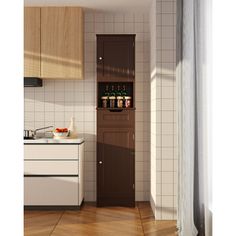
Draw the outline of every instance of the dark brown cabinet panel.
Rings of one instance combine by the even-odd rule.
[[[97,35],[97,81],[108,81],[110,82],[115,81],[130,81],[134,80],[135,72],[135,35]]]
[[[134,138],[135,124],[134,88],[135,64],[135,35],[97,35],[97,80],[98,84],[97,103],[97,188],[97,206],[124,206],[135,207],[135,142]],[[118,108],[117,97],[121,96],[120,90],[118,89],[118,85],[124,85],[123,96],[123,107]],[[115,97],[116,103],[111,106],[110,96]],[[128,98],[132,101],[130,106],[124,106]],[[110,92],[106,87],[112,88]],[[104,99],[107,103],[103,106]]]
[[[110,127],[112,128],[117,127],[115,128],[122,127],[120,128],[129,127],[133,127],[134,125],[134,118],[135,120],[134,113],[136,111],[132,110],[126,110],[122,109],[120,110],[101,110],[97,111],[97,120],[100,128],[103,127]]]
[[[114,205],[127,206],[134,207],[135,199],[135,191],[134,186],[135,180],[134,167],[135,163],[134,156],[134,132],[133,128],[98,128],[97,147],[97,206],[110,206]]]

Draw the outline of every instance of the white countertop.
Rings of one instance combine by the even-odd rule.
[[[40,139],[29,140],[31,139],[27,140],[24,140],[24,144],[31,144],[46,143],[44,144],[51,143],[66,143],[71,144],[69,143],[76,144],[80,144],[84,142],[84,138],[75,138],[77,139],[67,138],[60,139],[54,138],[38,138]]]

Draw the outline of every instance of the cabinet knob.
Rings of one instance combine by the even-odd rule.
[[[99,59],[100,60],[104,59],[100,56]]]
[[[104,162],[100,161],[99,160],[99,164],[102,164]]]

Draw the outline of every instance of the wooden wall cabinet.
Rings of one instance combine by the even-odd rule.
[[[134,51],[135,45],[135,35],[98,35],[97,40],[97,81],[104,81],[113,82],[117,81],[120,82],[124,81],[128,82],[129,81],[133,81],[135,77],[135,55]]]
[[[24,18],[25,22],[24,33],[25,40],[24,41],[24,59],[25,57],[24,74],[25,77],[40,77],[44,79],[83,79],[84,69],[84,61],[83,56],[84,52],[83,37],[83,13],[82,8],[78,7],[25,7],[25,14]]]
[[[41,10],[41,77],[47,79],[47,78],[70,79],[83,79],[83,13],[81,8],[77,7],[42,7]]]
[[[40,77],[40,50],[41,52],[40,45],[40,8],[38,7],[25,7],[24,10],[24,77]]]

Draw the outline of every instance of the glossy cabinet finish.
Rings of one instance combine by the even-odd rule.
[[[48,78],[69,79],[83,79],[83,13],[81,8],[77,7],[42,7],[41,11],[41,69],[42,77],[46,79]]]
[[[40,39],[40,8],[38,7],[25,7],[24,10],[24,77],[40,77],[41,73],[40,72],[40,52],[41,48]]]

